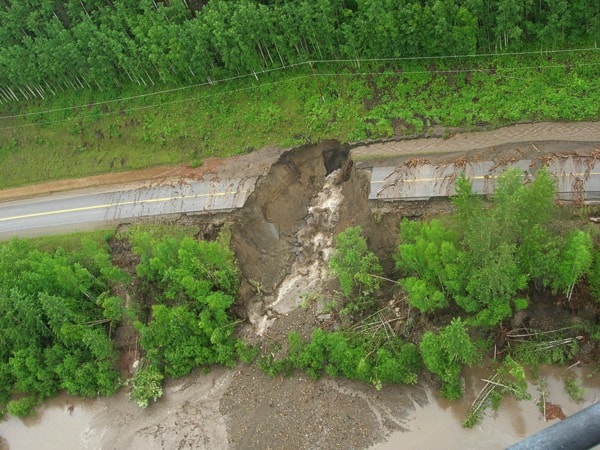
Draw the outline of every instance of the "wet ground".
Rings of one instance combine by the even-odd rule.
[[[125,391],[112,398],[83,403],[62,397],[40,410],[40,422],[21,425],[17,418],[0,423],[0,433],[13,448],[75,448],[122,448],[145,449],[174,448],[257,448],[365,448],[389,440],[389,448],[451,448],[456,442],[462,448],[500,448],[546,425],[537,408],[507,401],[496,417],[486,418],[480,427],[466,431],[459,426],[472,394],[470,389],[464,401],[450,404],[435,400],[434,388],[425,382],[416,386],[389,386],[379,391],[368,385],[325,378],[314,382],[301,373],[289,378],[268,378],[254,366],[241,366],[233,372],[218,368],[207,375],[199,373],[168,383],[165,397],[145,411],[127,401]],[[244,208],[227,219],[232,222],[232,242],[243,276],[240,297],[233,310],[245,322],[241,333],[250,341],[267,349],[272,342],[284,343],[289,331],[296,330],[306,337],[315,326],[330,326],[332,317],[323,310],[326,302],[331,299],[329,275],[325,269],[333,235],[351,225],[361,225],[374,251],[383,257],[395,248],[398,222],[403,215],[434,215],[445,210],[446,202],[403,205],[375,205],[369,202],[369,178],[366,172],[374,158],[412,164],[415,158],[433,160],[469,158],[504,161],[536,155],[579,152],[591,155],[600,144],[600,127],[593,123],[581,124],[531,124],[437,140],[424,139],[354,147],[328,142],[287,152],[271,149],[200,168],[214,171],[224,177],[246,170],[255,170],[262,176]],[[586,404],[568,406],[560,386],[551,394],[569,414]],[[600,381],[592,376],[586,399],[588,403],[600,395]],[[473,373],[466,378],[476,385],[479,374]],[[177,178],[158,179],[150,183],[174,182]],[[12,191],[12,196],[29,195],[24,191]],[[190,217],[186,220],[199,223],[206,219]],[[556,126],[561,137],[549,135]],[[67,447],[62,439],[68,436],[72,439]],[[344,156],[338,154],[351,155],[354,165]],[[445,144],[452,155],[443,154]],[[372,149],[376,156],[365,157]]]
[[[503,449],[559,420],[544,420],[538,401],[540,397],[539,378],[546,383],[547,400],[560,406],[565,415],[570,415],[598,400],[600,396],[600,377],[578,369],[571,369],[587,390],[581,403],[570,400],[563,389],[564,369],[547,367],[541,370],[537,385],[531,384],[532,401],[522,401],[506,398],[496,413],[489,413],[480,424],[472,429],[462,428],[461,423],[472,400],[483,384],[481,378],[490,375],[479,369],[465,371],[466,391],[464,399],[457,402],[449,402],[439,398],[428,386],[390,387],[378,392],[353,383],[329,380],[313,381],[300,377],[270,381],[275,389],[247,393],[243,398],[245,407],[236,413],[236,430],[226,426],[233,419],[219,412],[219,405],[230,401],[227,392],[240,377],[265,375],[220,370],[204,375],[195,374],[169,384],[165,399],[146,411],[140,410],[121,393],[113,398],[84,401],[62,395],[47,403],[37,416],[23,421],[13,418],[0,423],[0,433],[4,439],[0,447],[26,450],[49,449],[172,449],[270,448],[274,449],[307,448],[369,448],[373,450],[389,450],[401,448],[430,449]],[[367,441],[366,437],[379,441],[372,445],[354,446],[352,442]],[[290,400],[301,394],[306,399],[296,404]],[[291,395],[288,399],[276,395],[285,390]],[[305,423],[292,422],[301,415],[305,416]]]

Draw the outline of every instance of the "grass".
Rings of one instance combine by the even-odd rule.
[[[169,236],[177,238],[189,237],[193,237],[197,235],[199,230],[199,226],[178,224],[163,224],[159,223],[155,224],[151,223],[137,223],[139,224],[134,224],[119,232],[119,237],[124,237],[130,240],[132,236],[141,233],[148,233],[152,239],[160,239]]]
[[[536,55],[469,60],[460,64],[456,62],[424,61],[419,65],[405,61],[363,64],[359,67],[320,63],[315,65],[317,76],[313,77],[306,67],[293,71],[240,80],[103,104],[98,102],[149,93],[133,86],[125,92],[80,91],[63,93],[44,102],[16,103],[4,106],[0,116],[32,114],[24,117],[0,118],[0,189],[51,180],[173,164],[199,165],[206,157],[235,155],[270,145],[291,146],[331,138],[343,141],[355,141],[399,135],[426,135],[433,125],[468,128],[482,125],[497,126],[520,121],[565,120],[596,120],[600,114],[600,104],[594,100],[600,97],[600,53],[592,51],[581,55]]]
[[[115,235],[115,230],[111,228],[97,230],[38,237],[31,238],[27,238],[34,248],[44,252],[53,253],[56,249],[61,248],[68,252],[76,251],[82,248],[82,240],[90,240],[103,245]],[[139,223],[128,227],[124,230],[119,231],[118,237],[123,237],[129,239],[136,233],[145,232],[149,234],[152,238],[159,239],[167,236],[180,237],[193,237],[197,234],[199,230],[198,226],[177,224],[167,224]]]
[[[53,253],[56,249],[61,248],[68,252],[76,251],[82,248],[82,240],[87,239],[103,244],[109,240],[113,233],[113,229],[102,229],[91,231],[79,232],[57,235],[28,238],[28,241],[37,249],[44,252]]]

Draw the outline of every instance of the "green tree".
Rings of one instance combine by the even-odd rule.
[[[566,244],[559,257],[559,261],[556,276],[552,283],[552,287],[555,292],[562,291],[570,302],[576,282],[589,271],[592,264],[592,241],[589,234],[581,230],[576,230],[568,236]]]
[[[0,325],[3,331],[0,341],[0,379],[4,388],[0,399],[5,404],[9,392],[26,394],[38,401],[52,396],[61,388],[72,394],[91,396],[113,394],[120,385],[120,377],[114,367],[115,353],[109,336],[110,328],[109,322],[117,323],[120,319],[119,310],[120,300],[109,294],[110,284],[123,277],[119,270],[111,267],[109,249],[84,243],[81,250],[67,252],[59,248],[53,253],[39,251],[25,241],[13,240],[0,246]],[[104,314],[109,311],[111,316],[107,319]]]
[[[378,278],[382,273],[382,268],[376,255],[369,250],[367,244],[366,239],[362,236],[362,227],[350,227],[338,235],[335,240],[335,252],[330,261],[330,267],[338,277],[343,295],[349,298],[353,295],[367,295],[378,289],[380,285],[380,278]]]
[[[410,303],[422,312],[432,311],[447,306],[446,290],[453,292],[456,288],[460,271],[459,267],[462,256],[455,246],[456,240],[455,233],[445,228],[441,221],[435,219],[429,222],[419,222],[402,219],[400,233],[401,242],[395,257],[396,267],[402,270],[409,275],[417,275],[404,278],[400,283],[407,293]]]
[[[592,264],[588,278],[590,286],[591,291],[597,302],[600,302],[600,251],[596,250],[593,255],[593,260]]]
[[[477,350],[470,338],[465,323],[459,318],[454,318],[451,323],[447,326],[437,335],[429,331],[425,333],[419,346],[423,360],[427,369],[438,377],[442,383],[441,391],[443,396],[450,399],[458,398],[463,394],[460,379],[461,370],[463,363],[470,366],[478,361],[479,357]]]
[[[263,361],[263,370],[276,374],[284,372],[290,367],[306,371],[312,378],[317,379],[325,373],[333,377],[343,377],[373,384],[378,388],[387,383],[416,383],[418,372],[421,368],[419,355],[415,345],[403,342],[399,337],[367,335],[345,332],[327,332],[321,329],[314,329],[309,342],[304,342],[298,333],[292,332],[289,336],[288,354],[281,360]]]
[[[196,367],[206,367],[216,364],[230,366],[235,363],[239,351],[244,352],[243,348],[233,336],[234,323],[229,311],[234,301],[238,286],[237,271],[233,254],[229,248],[220,241],[212,242],[199,241],[186,237],[168,237],[156,239],[145,233],[133,235],[135,253],[139,254],[141,260],[136,270],[145,287],[158,302],[151,306],[149,320],[139,320],[134,324],[140,335],[140,344],[153,371],[158,370],[164,376],[179,377],[187,374]],[[137,402],[148,394],[134,394]],[[153,376],[152,383],[158,383]],[[145,387],[141,392],[149,390]]]
[[[132,389],[130,392],[130,398],[136,402],[140,408],[147,408],[151,400],[152,401],[156,401],[163,396],[163,389],[162,384],[164,377],[160,370],[155,365],[149,365],[137,370],[131,382],[132,384]]]

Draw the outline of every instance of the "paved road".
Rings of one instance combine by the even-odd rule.
[[[77,191],[25,200],[0,203],[0,239],[5,239],[15,236],[30,236],[42,234],[46,231],[67,231],[87,228],[91,226],[142,217],[184,213],[219,212],[229,211],[243,206],[248,196],[254,188],[256,177],[223,181],[207,181],[195,182],[174,186],[158,186],[108,192]]]
[[[396,167],[385,166],[372,168],[370,199],[394,201],[401,200],[425,200],[436,197],[447,197],[455,193],[455,180],[463,173],[473,181],[473,192],[480,194],[493,194],[496,181],[507,166],[499,166],[491,160],[457,165],[453,164],[441,165],[424,164],[413,167],[404,166]],[[554,175],[557,181],[557,198],[564,200],[593,201],[600,199],[600,162],[591,158],[569,157],[553,160],[548,166],[549,172]],[[535,174],[535,165],[529,160],[523,160],[511,165],[518,167],[523,173],[524,177],[533,178]]]
[[[505,144],[518,143],[528,143],[548,141],[595,142],[600,142],[600,122],[541,122],[543,123],[519,124],[488,131],[458,133],[448,138],[426,138],[402,140],[396,142],[374,143],[357,146],[352,151],[353,156],[359,159],[366,157],[387,156],[392,154],[399,155],[426,154],[464,152],[475,149],[488,148]]]

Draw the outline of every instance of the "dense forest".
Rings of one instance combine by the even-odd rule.
[[[419,58],[533,50],[539,51],[581,46],[594,47],[600,36],[600,7],[595,0],[308,0],[295,1],[275,0],[182,0],[160,1],[156,0],[32,1],[3,0],[0,9],[0,100],[4,102],[18,99],[43,98],[68,89],[90,88],[102,91],[128,85],[151,86],[160,83],[180,84],[209,83],[216,79],[256,73],[316,60],[352,60],[370,58]]]

